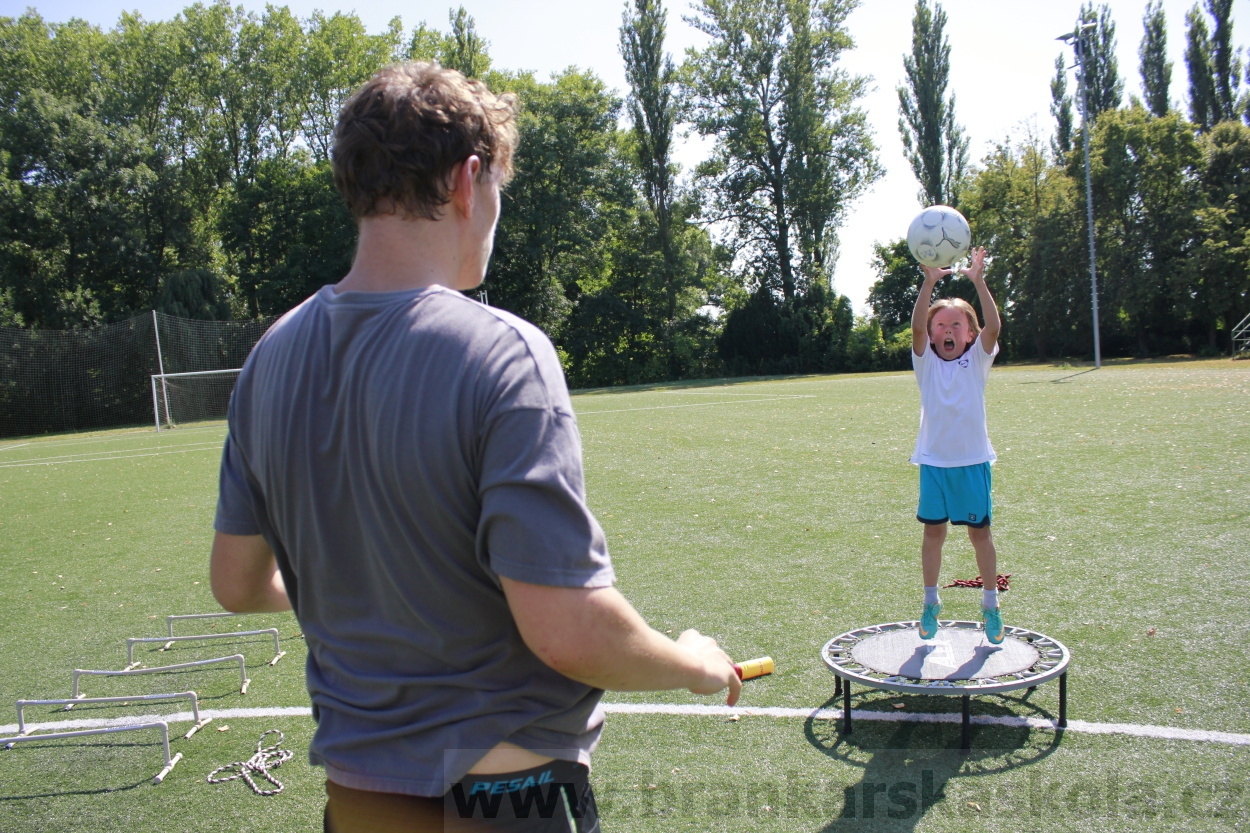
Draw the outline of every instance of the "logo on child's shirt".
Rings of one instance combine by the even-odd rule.
[[[965,369],[969,367],[970,361],[965,355],[964,357],[960,357],[957,361],[958,366]]]

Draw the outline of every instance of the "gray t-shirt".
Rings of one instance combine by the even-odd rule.
[[[554,756],[587,762],[602,728],[601,691],[564,677],[543,664],[523,643],[502,593],[499,576],[535,584],[580,588],[610,586],[615,579],[601,529],[585,504],[580,438],[558,357],[546,335],[523,320],[440,287],[405,292],[336,294],[328,285],[274,325],[252,351],[232,393],[215,528],[224,534],[263,535],[273,549],[308,647],[307,684],[318,725],[309,755],[337,784],[363,790],[434,796],[463,775],[484,751],[504,740]]]

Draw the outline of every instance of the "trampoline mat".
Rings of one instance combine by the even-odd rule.
[[[940,628],[933,640],[921,640],[916,626],[877,634],[864,639],[854,646],[851,653],[853,659],[865,667],[884,674],[919,680],[964,680],[990,678],[1025,672],[1037,662],[1040,655],[1036,648],[1021,640],[1007,636],[1000,645],[989,644],[983,630],[968,628]]]

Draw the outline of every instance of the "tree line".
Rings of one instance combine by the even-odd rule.
[[[1167,59],[1167,27],[1160,0],[1146,4],[1139,50],[1142,98],[1125,96],[1116,56],[1116,25],[1107,6],[1083,5],[1072,51],[1058,56],[1051,85],[1054,134],[1050,139],[1035,135],[999,143],[975,168],[967,163],[967,141],[954,117],[955,96],[946,90],[949,55],[942,7],[922,1],[915,5],[912,54],[904,60],[908,85],[900,91],[900,129],[924,202],[956,205],[969,217],[975,242],[988,246],[994,258],[986,277],[1004,313],[1002,340],[1006,356],[1041,360],[1092,355],[1093,327],[1083,131],[1088,130],[1100,333],[1105,354],[1123,356],[1227,352],[1232,328],[1250,312],[1250,71],[1232,44],[1231,0],[1205,0],[1187,13],[1185,59],[1189,101],[1178,104],[1168,98],[1174,66]],[[887,340],[909,341],[910,312],[916,296],[915,271],[903,240],[876,246],[877,281],[868,300]],[[977,303],[970,284],[960,279],[943,289]],[[1072,58],[1084,72],[1083,84],[1069,85]],[[1088,123],[1081,119],[1081,92]]]
[[[531,319],[553,337],[574,386],[598,386],[728,374],[881,369],[906,366],[903,329],[919,277],[900,240],[878,246],[871,316],[861,317],[830,286],[842,219],[882,172],[861,100],[867,82],[839,64],[854,42],[845,22],[857,0],[700,0],[685,19],[709,37],[678,65],[664,48],[667,14],[661,0],[626,0],[619,35],[629,89],[622,99],[591,72],[572,68],[546,79],[496,66],[465,7],[450,10],[445,29],[393,19],[384,33],[369,34],[354,13],[296,19],[285,6],[255,14],[222,2],[190,5],[169,21],[148,21],[127,13],[107,32],[81,21],[47,22],[34,11],[0,21],[0,326],[52,329],[91,327],[149,310],[200,320],[255,319],[280,314],[348,271],[355,229],[333,187],[329,161],[333,126],[343,100],[378,68],[395,60],[434,60],[520,97],[520,144],[485,284],[487,301]],[[1141,55],[1146,101],[1121,104],[1110,11],[1089,6],[1099,104],[1090,121],[1099,273],[1105,283],[1103,324],[1108,354],[1223,348],[1247,296],[1250,143],[1228,0],[1206,0],[1188,19],[1189,117],[1167,102],[1166,33],[1157,3],[1148,11]],[[1054,81],[1056,137],[1006,142],[973,167],[945,84],[950,65],[941,6],[917,2],[899,124],[925,201],[957,204],[972,220],[975,236],[996,254],[988,276],[1004,311],[1007,356],[1046,358],[1087,353],[1089,327],[1081,143],[1063,71]],[[712,152],[694,171],[682,172],[672,159],[674,136],[683,126],[711,140]]]

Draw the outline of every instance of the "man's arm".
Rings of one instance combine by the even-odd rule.
[[[273,551],[261,535],[230,535],[216,531],[212,547],[210,563],[210,583],[214,597],[227,611],[239,613],[268,612],[290,610],[291,606]]]
[[[920,267],[924,277],[913,311],[912,319],[913,351],[916,356],[923,356],[929,345],[928,323],[927,314],[930,306],[933,289],[940,278],[951,273],[951,269],[941,269],[922,265]]]
[[[651,628],[616,588],[566,588],[532,584],[501,578],[503,590],[524,642],[544,663],[567,677],[597,688],[624,691],[657,690],[685,688],[696,694],[712,694],[728,687],[727,704],[735,705],[742,687],[728,655],[712,639],[690,629],[675,641]]]

